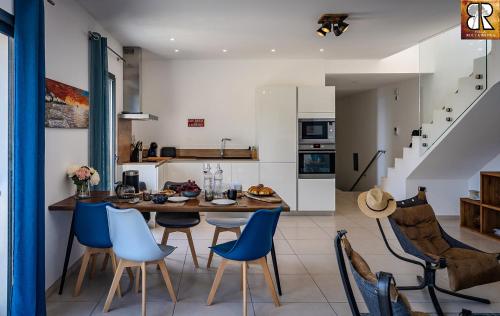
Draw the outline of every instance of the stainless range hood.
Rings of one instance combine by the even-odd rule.
[[[123,47],[123,56],[125,60],[123,68],[123,112],[117,116],[122,119],[139,120],[158,120],[158,117],[154,115],[142,112],[142,48],[138,47]]]

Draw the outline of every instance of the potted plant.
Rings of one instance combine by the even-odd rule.
[[[67,175],[73,182],[76,186],[76,192],[75,196],[77,199],[81,199],[90,197],[90,185],[97,185],[100,181],[100,177],[98,172],[92,167],[76,165],[71,165],[67,170]]]

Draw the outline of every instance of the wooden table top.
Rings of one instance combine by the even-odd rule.
[[[284,212],[290,211],[289,205],[282,199],[282,203],[270,203],[256,200],[245,197],[237,198],[237,204],[225,206],[214,205],[209,202],[205,202],[201,193],[197,198],[193,198],[183,203],[175,203],[167,202],[163,204],[155,204],[150,201],[144,201],[134,204],[122,201],[116,199],[116,196],[112,196],[109,191],[93,191],[90,198],[81,200],[83,202],[103,202],[108,201],[118,208],[133,208],[143,212],[191,212],[195,211],[200,212],[254,212],[261,209],[272,209],[281,207]],[[77,202],[73,195],[63,200],[53,204],[47,208],[51,211],[73,211]]]

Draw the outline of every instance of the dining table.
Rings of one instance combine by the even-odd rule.
[[[66,250],[59,290],[60,296],[63,292],[64,286],[75,234],[74,231],[74,211],[77,201],[86,203],[109,202],[116,208],[125,209],[134,208],[141,212],[255,212],[262,209],[275,209],[280,208],[282,212],[289,212],[291,207],[275,192],[272,199],[258,198],[260,199],[251,198],[246,195],[237,198],[236,204],[220,206],[204,200],[203,193],[197,196],[180,203],[168,202],[161,204],[156,204],[151,201],[137,200],[133,201],[126,199],[120,199],[109,191],[92,191],[89,198],[78,199],[74,196],[70,196],[49,206],[48,209],[52,212],[73,212]],[[282,295],[280,280],[275,248],[273,240],[271,254],[277,287],[279,295]]]

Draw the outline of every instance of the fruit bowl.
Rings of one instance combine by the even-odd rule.
[[[154,194],[152,198],[152,202],[156,204],[163,204],[167,201],[168,197],[166,195],[160,194]]]
[[[182,190],[181,195],[185,197],[192,198],[197,197],[200,193],[201,191],[199,190],[195,190],[197,191],[183,191]]]

